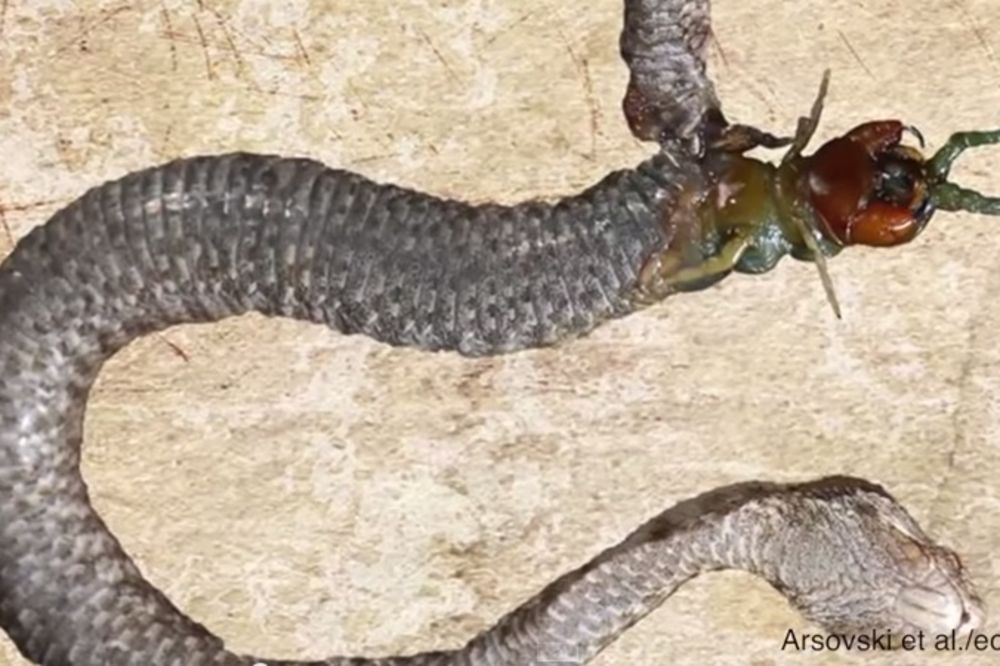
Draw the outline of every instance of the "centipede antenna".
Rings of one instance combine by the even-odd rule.
[[[931,192],[933,204],[938,210],[953,211],[964,211],[987,215],[1000,215],[1000,197],[988,197],[974,190],[961,187],[954,183],[942,182],[933,186]]]
[[[811,252],[821,280],[827,300],[838,320],[843,318],[832,279],[828,269],[825,256],[816,240],[814,226],[808,218],[801,215],[793,215],[792,218],[798,227],[805,243]]]
[[[801,212],[791,215],[802,236],[804,242],[812,254],[827,300],[838,320],[843,318],[831,276],[828,269],[825,256],[816,239],[817,230],[810,214]],[[819,124],[831,77],[831,70],[827,69],[823,75],[817,96],[808,117],[800,117],[795,136],[791,146],[782,159],[782,165],[799,157],[813,136]]]
[[[1000,143],[1000,129],[996,130],[960,132],[953,134],[942,148],[929,161],[931,175],[942,181],[946,180],[953,164],[962,153],[970,148]]]
[[[818,93],[808,117],[799,117],[796,134],[790,148],[783,157],[782,163],[788,162],[800,156],[802,152],[812,138],[819,124],[831,77],[831,69],[824,70]]]
[[[821,280],[827,300],[831,307],[835,316],[838,320],[842,320],[842,314],[832,279],[827,268],[825,255],[818,253],[815,261]]]
[[[955,211],[965,211],[988,215],[1000,215],[1000,197],[992,197],[947,181],[952,166],[961,154],[970,148],[987,145],[1000,144],[1000,130],[964,132],[953,134],[949,140],[929,161],[929,170],[931,181],[931,201],[938,210]]]

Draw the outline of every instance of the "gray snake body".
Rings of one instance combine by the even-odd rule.
[[[642,263],[673,239],[668,217],[684,189],[697,186],[702,171],[679,140],[634,169],[611,174],[581,194],[553,202],[474,206],[382,184],[308,160],[239,154],[187,159],[135,173],[92,190],[24,237],[0,269],[0,623],[26,657],[44,666],[179,666],[301,663],[254,659],[233,654],[208,630],[189,619],[145,580],[91,506],[79,466],[86,399],[103,362],[132,339],[177,323],[213,321],[249,311],[305,319],[393,344],[481,356],[555,343],[638,308],[634,295]],[[753,484],[715,491],[669,511],[578,571],[565,576],[461,650],[389,659],[331,658],[325,664],[523,664],[553,659],[582,664],[690,577],[705,570],[737,566],[766,576],[815,620],[849,630],[870,626],[964,628],[975,626],[979,608],[952,553],[933,545],[881,489],[853,479],[791,487]],[[703,56],[707,2],[629,2],[634,20],[666,22],[681,11],[696,29],[651,31],[628,24],[622,48],[636,64],[634,86],[646,99],[648,127],[686,139],[696,133],[715,94],[705,90]],[[868,584],[878,578],[881,594],[837,606],[837,580]],[[830,561],[850,562],[849,554],[882,564],[865,571],[827,566],[825,578],[808,559],[819,550]],[[655,77],[656,56],[679,73],[673,85]],[[686,90],[680,105],[655,90],[667,84]]]
[[[27,236],[3,267],[3,311],[12,311],[50,290],[52,301],[78,308],[67,314],[90,321],[86,335],[106,353],[135,336],[181,322],[213,320],[251,310],[325,323],[344,333],[361,333],[390,344],[482,355],[553,343],[635,309],[630,297],[642,258],[668,241],[659,211],[669,206],[684,173],[662,154],[632,170],[614,173],[581,194],[554,203],[530,202],[508,207],[492,204],[474,206],[374,182],[350,172],[333,170],[310,160],[236,154],[221,157],[195,158],[136,173],[94,189]]]

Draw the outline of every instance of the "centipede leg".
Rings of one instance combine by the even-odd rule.
[[[947,179],[953,164],[962,153],[971,148],[1000,143],[1000,130],[991,131],[974,131],[954,133],[948,141],[933,157],[930,161],[930,168],[933,175],[942,180]]]
[[[934,181],[931,187],[931,200],[934,207],[941,210],[956,211],[962,210],[987,215],[1000,215],[1000,197],[991,197],[948,181],[947,179],[953,164],[963,152],[971,148],[987,145],[1000,144],[1000,129],[991,131],[972,131],[953,134],[948,141],[930,160],[930,172]]]
[[[639,301],[644,302],[653,302],[661,300],[670,294],[682,291],[691,291],[707,287],[732,272],[744,253],[751,246],[751,240],[747,235],[738,232],[724,244],[718,253],[703,260],[694,265],[687,265],[682,254],[677,251],[669,251],[652,257],[642,269],[640,277]]]
[[[709,258],[697,266],[683,268],[664,278],[665,285],[674,290],[684,290],[686,286],[698,284],[709,281],[716,277],[720,278],[733,270],[746,250],[750,247],[751,242],[750,238],[742,234],[738,234],[726,242],[719,253]]]

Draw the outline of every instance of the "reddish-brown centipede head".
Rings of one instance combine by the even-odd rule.
[[[866,122],[843,136],[829,141],[807,160],[805,185],[809,199],[830,239],[844,245],[892,246],[910,242],[924,227],[933,212],[925,158],[914,148],[900,144],[906,127],[897,120]]]

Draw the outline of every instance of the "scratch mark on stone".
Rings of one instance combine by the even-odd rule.
[[[401,156],[397,153],[385,153],[383,154],[376,154],[362,157],[352,161],[360,164],[381,161],[379,160],[396,159]]]
[[[957,456],[964,450],[967,439],[963,417],[965,409],[969,402],[969,392],[972,384],[973,370],[976,360],[976,353],[979,348],[979,334],[981,315],[985,310],[982,303],[984,293],[991,293],[996,282],[995,273],[986,288],[977,296],[977,307],[973,308],[972,313],[966,327],[966,339],[963,347],[966,351],[959,368],[959,376],[957,380],[957,395],[956,406],[950,417],[953,433],[945,458],[946,466],[934,489],[934,495],[930,503],[932,520],[934,516],[933,510],[944,500],[946,491],[955,477]],[[928,529],[932,528],[932,522],[928,521]]]
[[[711,43],[715,48],[723,65],[727,70],[731,67],[725,50],[722,45],[721,40],[719,40],[714,30],[710,30],[709,36],[710,34]]]
[[[321,96],[312,94],[288,92],[276,89],[264,89],[255,85],[247,86],[247,89],[255,93],[281,97],[286,97],[308,101],[321,101]]]
[[[500,29],[484,42],[485,48],[490,46],[501,37],[505,35],[526,21],[534,15],[535,11],[530,11],[517,19],[509,25]]]
[[[22,212],[45,207],[68,203],[70,199],[54,199],[50,200],[39,200],[27,203],[10,205],[4,208],[4,212]]]
[[[597,137],[600,115],[595,96],[593,82],[590,72],[589,64],[586,58],[577,54],[574,50],[570,41],[561,28],[558,30],[566,51],[581,77],[583,90],[589,109],[590,131],[590,145],[589,158],[593,160],[596,156]]]
[[[844,32],[838,29],[837,32],[841,40],[857,62],[868,75],[868,76],[874,80],[876,79],[873,73],[862,59],[859,54],[850,42]]]
[[[292,59],[291,57],[266,53],[263,46],[262,46],[246,33],[240,30],[238,26],[230,22],[229,18],[214,7],[204,7],[209,13],[213,14],[217,21],[225,24],[228,31],[238,36],[243,42],[251,44],[258,51],[251,51],[251,53],[276,59],[288,60]],[[265,36],[264,40],[269,47],[271,43]],[[244,48],[243,52],[244,54],[248,51]]]
[[[431,39],[423,30],[416,26],[415,30],[424,42],[425,42],[445,68],[448,74],[454,81],[460,80],[456,73],[452,68],[448,61],[435,45]]]
[[[298,56],[293,54],[272,53],[264,50],[248,49],[244,47],[241,53],[243,56],[249,55],[282,62],[293,62],[298,60]],[[196,36],[189,35],[182,32],[174,32],[163,36],[173,39],[182,44],[193,44],[197,45],[202,43],[200,39]],[[205,44],[210,52],[219,52],[224,49],[210,44]],[[241,33],[230,25],[230,30],[242,39],[246,39]]]
[[[174,128],[172,121],[166,128],[163,134],[161,141],[156,145],[154,149],[157,155],[165,161],[176,154],[176,151],[171,149],[172,139]]]
[[[175,35],[169,11],[163,1],[161,0],[161,18],[163,22],[165,30],[164,34],[167,36],[170,42],[171,64],[172,71],[176,72],[178,69],[178,59]]]
[[[970,12],[965,2],[958,0],[954,4],[964,16],[968,24],[968,26],[975,36],[986,56],[988,61],[992,64],[996,64],[995,54],[991,46],[974,14]]]
[[[7,13],[8,12],[9,0],[2,0],[2,3],[0,3],[0,38],[2,38],[4,33]]]
[[[242,78],[245,73],[245,62],[241,53],[237,47],[230,30],[226,18],[218,11],[212,10],[211,12],[214,16],[216,21],[226,40],[227,44],[236,64],[236,73],[238,78]]]
[[[758,88],[758,81],[751,78],[746,81],[746,89],[768,109],[768,120],[774,122],[778,116],[775,108],[771,101],[771,99],[778,97],[775,90],[766,80],[761,83],[771,95],[770,98]]]
[[[195,14],[191,14],[196,28],[204,55],[205,64],[208,78],[213,81],[216,78],[212,61],[209,52],[209,50],[206,38],[200,22]],[[199,1],[199,7],[201,4]]]
[[[311,67],[312,63],[311,59],[305,47],[298,30],[293,28],[293,33],[298,50],[307,67]]]
[[[185,351],[185,350],[161,333],[157,333],[157,338],[174,352],[174,354],[181,358],[185,362],[190,362],[190,357]]]
[[[125,4],[106,10],[102,10],[100,18],[89,24],[84,23],[80,31],[65,43],[52,52],[51,57],[58,56],[71,48],[96,29],[110,22],[119,15],[132,9],[131,5]]]
[[[13,234],[6,217],[6,211],[2,205],[0,205],[0,223],[7,239],[10,247],[13,248],[15,243]]]

